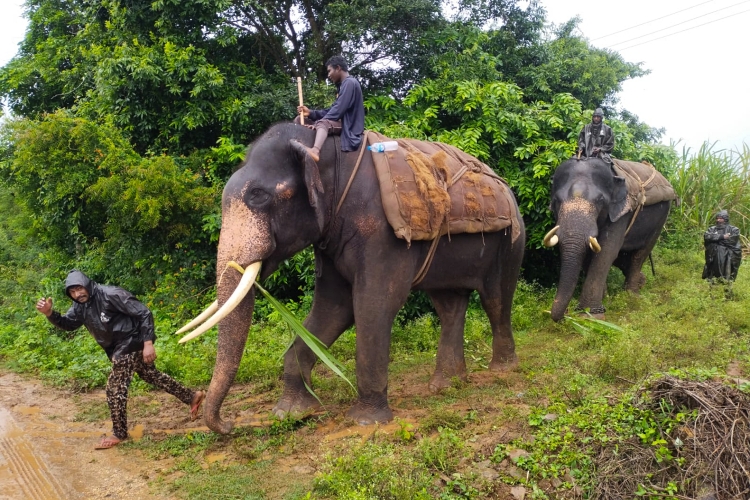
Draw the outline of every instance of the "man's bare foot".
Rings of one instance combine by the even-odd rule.
[[[319,161],[319,156],[320,152],[317,147],[314,147],[310,148],[306,148],[308,153],[316,163]]]
[[[197,391],[194,396],[191,404],[190,417],[191,421],[197,420],[198,416],[198,412],[202,403],[205,398],[206,394],[204,391]]]
[[[109,449],[119,444],[123,441],[118,438],[114,436],[108,436],[104,438],[99,444],[94,447],[95,450]]]

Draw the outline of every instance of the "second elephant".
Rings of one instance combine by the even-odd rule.
[[[625,274],[625,288],[638,293],[646,278],[640,270],[654,247],[668,216],[671,201],[663,201],[645,206],[638,212],[627,208],[628,191],[625,178],[615,175],[609,163],[595,158],[580,160],[573,158],[561,164],[554,172],[550,206],[558,225],[546,235],[544,245],[549,246],[560,243],[561,267],[557,291],[551,311],[553,321],[560,321],[566,312],[582,270],[586,275],[579,301],[578,309],[589,310],[594,316],[603,317],[604,309],[602,302],[609,268],[614,265]]]

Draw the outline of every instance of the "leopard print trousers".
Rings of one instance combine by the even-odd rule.
[[[128,435],[127,428],[127,408],[128,390],[134,373],[138,374],[142,380],[159,388],[173,395],[186,404],[191,405],[195,392],[185,387],[168,375],[163,373],[156,369],[154,363],[146,364],[143,360],[143,351],[139,351],[123,355],[112,361],[112,369],[109,375],[106,390],[106,395],[113,425],[113,435],[120,440],[126,439]]]

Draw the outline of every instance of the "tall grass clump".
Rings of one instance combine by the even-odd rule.
[[[744,142],[742,150],[714,150],[715,144],[705,141],[696,153],[692,153],[690,148],[684,148],[675,171],[672,183],[681,201],[680,205],[672,209],[678,217],[678,224],[687,230],[704,229],[713,223],[712,217],[721,208],[729,211],[731,224],[739,227],[741,234],[746,235],[750,234],[750,187],[747,182],[750,171],[750,146]]]

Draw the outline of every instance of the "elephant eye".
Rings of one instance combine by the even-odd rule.
[[[259,205],[265,203],[271,197],[267,192],[260,188],[253,188],[248,192],[247,199],[248,203],[255,205]]]

